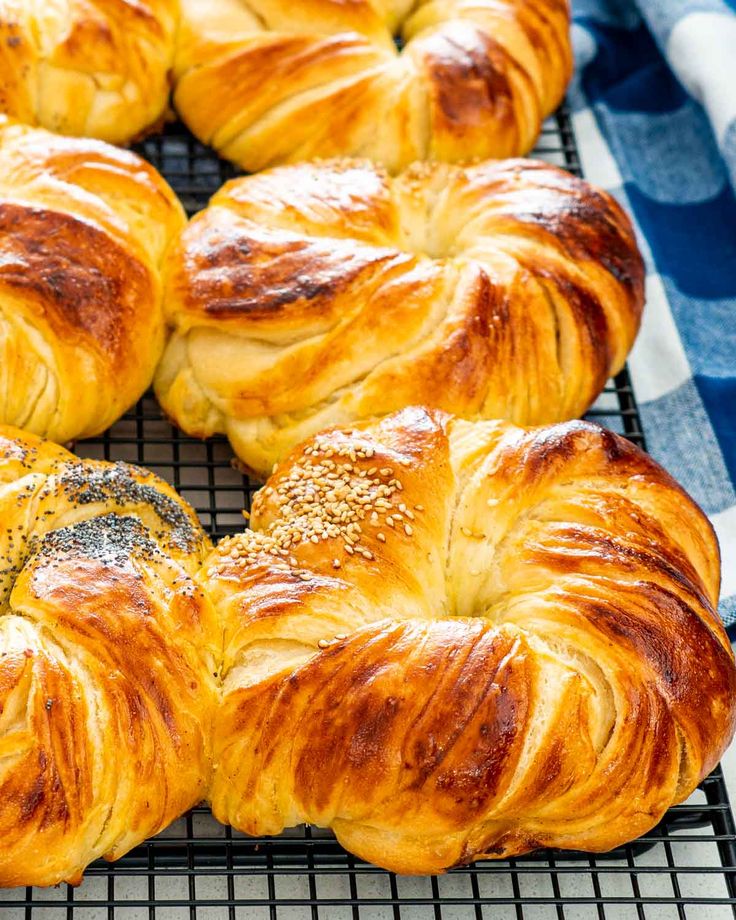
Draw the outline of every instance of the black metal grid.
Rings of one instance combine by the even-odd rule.
[[[685,803],[670,810],[659,826],[637,841],[602,856],[546,850],[513,860],[482,862],[438,878],[401,878],[360,861],[342,850],[329,832],[302,827],[277,838],[248,838],[216,823],[206,807],[195,808],[158,837],[141,845],[112,866],[100,861],[91,866],[81,888],[23,889],[0,892],[0,920],[42,918],[155,920],[241,918],[275,920],[544,920],[548,917],[608,920],[736,917],[736,831],[722,774],[719,767]],[[154,399],[149,394],[110,431],[79,446],[81,455],[128,460],[147,466],[169,480],[195,508],[214,539],[243,528],[242,513],[257,486],[232,468],[232,452],[222,437],[199,443],[175,430],[163,419]],[[213,192],[236,172],[197,142],[177,123],[139,145],[139,151],[165,174],[190,214],[204,206]],[[645,447],[644,434],[628,372],[624,370],[609,385],[588,415]],[[536,154],[580,174],[581,170],[569,115],[565,108],[546,124]]]

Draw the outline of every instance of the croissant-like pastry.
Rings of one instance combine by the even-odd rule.
[[[542,121],[560,103],[572,71],[568,0],[340,0],[184,0],[175,64],[174,106],[195,135],[246,170],[257,171],[271,165],[329,156],[366,156],[397,172],[416,160],[455,160],[526,155],[538,137]]]
[[[193,580],[209,545],[193,513],[164,482],[144,470],[121,463],[80,461],[63,449],[10,427],[0,430],[0,803],[0,886],[78,882],[86,865],[101,854],[113,859],[159,831],[205,796],[211,768],[211,718],[221,646],[209,602]]]
[[[332,828],[344,846],[362,858],[400,873],[434,873],[483,857],[508,857],[543,846],[605,851],[646,832],[714,767],[733,735],[736,716],[736,673],[732,651],[718,615],[719,557],[714,531],[698,507],[658,465],[629,442],[588,422],[524,429],[500,421],[469,423],[433,410],[410,408],[377,421],[327,431],[301,445],[283,462],[254,500],[250,532],[222,541],[206,564],[203,581],[225,630],[222,699],[215,719],[211,800],[214,816],[249,834],[273,834],[301,821]]]
[[[223,431],[244,463],[261,475],[295,444],[325,426],[385,414],[413,403],[434,406],[467,417],[507,418],[519,424],[543,424],[581,415],[624,361],[637,332],[643,301],[643,266],[629,219],[611,196],[568,173],[541,162],[520,160],[460,166],[418,164],[394,179],[368,161],[344,161],[283,167],[228,183],[193,221],[165,260],[165,310],[173,333],[155,377],[155,390],[165,411],[187,433],[202,437]]]
[[[178,0],[0,0],[0,112],[31,125],[38,125],[63,134],[92,137],[115,143],[125,144],[162,121],[167,107],[179,9]]]
[[[137,156],[97,141],[68,138],[9,122],[0,115],[0,423],[15,425],[60,442],[97,434],[117,419],[148,388],[165,343],[159,265],[168,243],[185,225],[185,215],[172,190],[155,170]]]

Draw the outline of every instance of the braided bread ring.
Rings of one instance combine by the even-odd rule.
[[[262,475],[297,442],[326,426],[384,414],[411,404],[431,405],[465,417],[507,418],[519,424],[543,424],[581,415],[624,361],[638,329],[644,296],[644,269],[630,222],[612,196],[543,162],[521,160],[462,167],[418,164],[395,179],[365,160],[288,166],[228,183],[193,221],[166,258],[165,311],[173,333],[156,374],[155,389],[164,409],[183,431],[201,437],[226,432],[242,461]]]
[[[79,460],[64,450],[11,427],[0,427],[0,812],[0,886],[78,883],[87,864],[102,854],[113,860],[160,831],[206,795],[211,767],[211,716],[215,698],[214,674],[221,651],[211,607],[193,580],[209,545],[192,512],[166,484],[148,472],[128,465]]]
[[[302,0],[184,0],[175,67],[175,106],[195,135],[250,172],[275,164],[329,156],[368,156],[396,172],[415,160],[457,161],[475,157],[508,157],[528,153],[538,135],[543,119],[559,105],[572,70],[567,0]],[[398,52],[393,36],[400,37],[404,48]]]
[[[163,120],[168,101],[179,10],[178,0],[0,0],[0,111],[28,125],[37,125],[62,134],[99,138],[112,143],[127,144]]]
[[[149,386],[165,343],[159,268],[166,247],[185,225],[184,211],[170,188],[154,168],[136,155],[93,140],[60,137],[46,131],[12,123],[0,116],[0,423],[14,425],[61,442],[98,434],[115,421]]]
[[[201,576],[226,630],[222,696],[214,733],[215,774],[210,796],[215,817],[248,833],[273,834],[302,821],[332,828],[345,847],[365,859],[401,873],[433,873],[485,856],[512,856],[542,846],[606,851],[649,830],[714,767],[733,735],[736,716],[736,673],[731,647],[715,610],[719,583],[718,545],[706,517],[659,466],[623,438],[582,421],[526,430],[501,422],[472,423],[424,409],[408,409],[381,420],[323,433],[294,451],[255,498],[251,531],[219,544]]]

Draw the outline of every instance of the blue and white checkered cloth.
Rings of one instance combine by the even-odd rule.
[[[723,571],[721,614],[736,639],[736,195],[736,0],[572,0],[577,68],[570,95],[585,177],[612,192],[635,219],[647,267],[647,298],[642,329],[629,361],[650,452],[679,480],[711,518],[721,544]]]

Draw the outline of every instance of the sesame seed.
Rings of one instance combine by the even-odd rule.
[[[340,633],[335,635],[335,639],[342,641],[343,640],[347,639],[347,634],[343,633]]]
[[[329,640],[325,639],[320,639],[318,642],[318,647],[322,649],[324,649],[328,648],[330,644]]]
[[[386,538],[384,534],[381,532],[376,533],[376,537],[379,541],[384,543],[386,542]]]
[[[404,530],[407,536],[411,536],[413,532],[413,528],[410,525],[406,524],[404,526]]]

